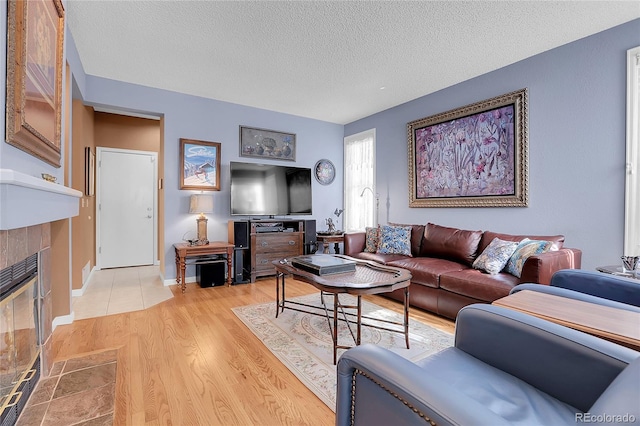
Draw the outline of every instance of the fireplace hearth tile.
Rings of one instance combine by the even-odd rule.
[[[103,351],[92,353],[62,361],[55,362],[52,367],[50,376],[40,380],[36,389],[29,400],[25,409],[18,421],[17,426],[41,425],[46,426],[112,426],[115,406],[116,373],[117,369],[117,348]]]

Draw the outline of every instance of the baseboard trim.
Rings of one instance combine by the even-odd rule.
[[[72,297],[78,297],[83,295],[91,280],[93,274],[96,269],[95,265],[91,270],[86,280],[80,289],[73,289],[71,293]]]
[[[52,322],[52,332],[59,325],[65,325],[73,323],[75,315],[75,314],[76,313],[72,312],[68,315],[66,315],[55,317]]]
[[[165,287],[166,286],[176,285],[176,279],[174,278],[172,279],[165,279],[163,282]],[[186,283],[193,283],[197,282],[195,275],[190,277],[186,277],[185,282]]]

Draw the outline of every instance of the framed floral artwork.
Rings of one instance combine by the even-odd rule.
[[[328,185],[332,183],[335,179],[336,173],[335,167],[331,161],[327,159],[322,159],[315,163],[314,171],[315,177],[318,182],[323,185]]]
[[[409,191],[409,207],[526,207],[528,203],[528,123],[527,88],[408,123]]]

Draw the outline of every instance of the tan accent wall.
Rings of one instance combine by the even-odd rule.
[[[120,149],[140,150],[160,153],[160,122],[156,120],[125,116],[114,114],[95,112],[95,141],[97,147],[106,147]]]
[[[71,276],[69,262],[72,253],[70,241],[70,219],[64,219],[47,224],[48,238],[51,248],[51,294],[52,314],[53,318],[71,314]],[[64,133],[63,148],[64,160],[63,182],[65,186],[71,186],[70,175],[76,174],[70,161],[72,151],[71,140],[73,140],[71,125],[71,112],[73,108],[71,102],[71,71],[67,62],[64,71],[65,85],[64,100],[63,104],[64,110],[63,119]]]
[[[63,219],[50,223],[51,253],[51,280],[52,302],[52,314],[54,318],[69,315],[71,312],[71,290],[68,285],[71,279],[69,265],[69,254],[71,249],[69,241],[70,223],[71,219]]]
[[[162,117],[159,124],[160,128],[160,147],[158,157],[158,177],[159,181],[158,190],[158,252],[158,256],[160,264],[160,269],[163,279],[165,275],[165,265],[164,248],[165,244],[164,231],[164,204],[164,145],[164,117]]]
[[[158,180],[164,182],[164,161],[162,137],[162,121],[98,112],[94,112],[94,135],[96,147],[136,150],[154,152],[158,153]],[[157,257],[160,261],[161,272],[164,276],[164,214],[163,210],[164,202],[164,189],[158,186],[158,231],[158,250]]]
[[[96,266],[95,243],[95,196],[87,196],[85,189],[85,180],[87,171],[85,169],[85,148],[89,147],[94,154],[96,153],[94,139],[94,115],[93,108],[84,106],[80,100],[73,100],[73,121],[72,130],[73,134],[72,157],[72,179],[71,186],[75,189],[81,191],[83,195],[80,201],[79,215],[72,218],[72,270],[71,277],[73,290],[81,289],[83,285],[83,268],[89,264],[89,272]]]

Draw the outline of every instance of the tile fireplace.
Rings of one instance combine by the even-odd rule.
[[[79,212],[79,203],[82,192],[69,187],[44,180],[17,170],[0,168],[0,283],[0,372],[0,426],[14,425],[29,397],[29,393],[36,385],[39,378],[48,376],[52,366],[51,347],[53,324],[51,241],[52,222],[77,216]],[[71,284],[62,282],[55,285],[65,287]]]
[[[29,227],[18,233],[25,236],[25,240],[17,239],[12,231],[11,245],[6,253],[21,253],[35,251],[20,261],[10,260],[12,264],[0,270],[0,426],[12,425],[16,422],[30,395],[42,375],[47,375],[51,367],[50,347],[52,331],[50,261],[50,249],[48,245],[47,230],[43,241],[43,228],[48,229],[49,224]],[[29,234],[32,240],[39,240],[38,246],[29,247]],[[0,238],[7,237],[7,231],[0,231]]]

